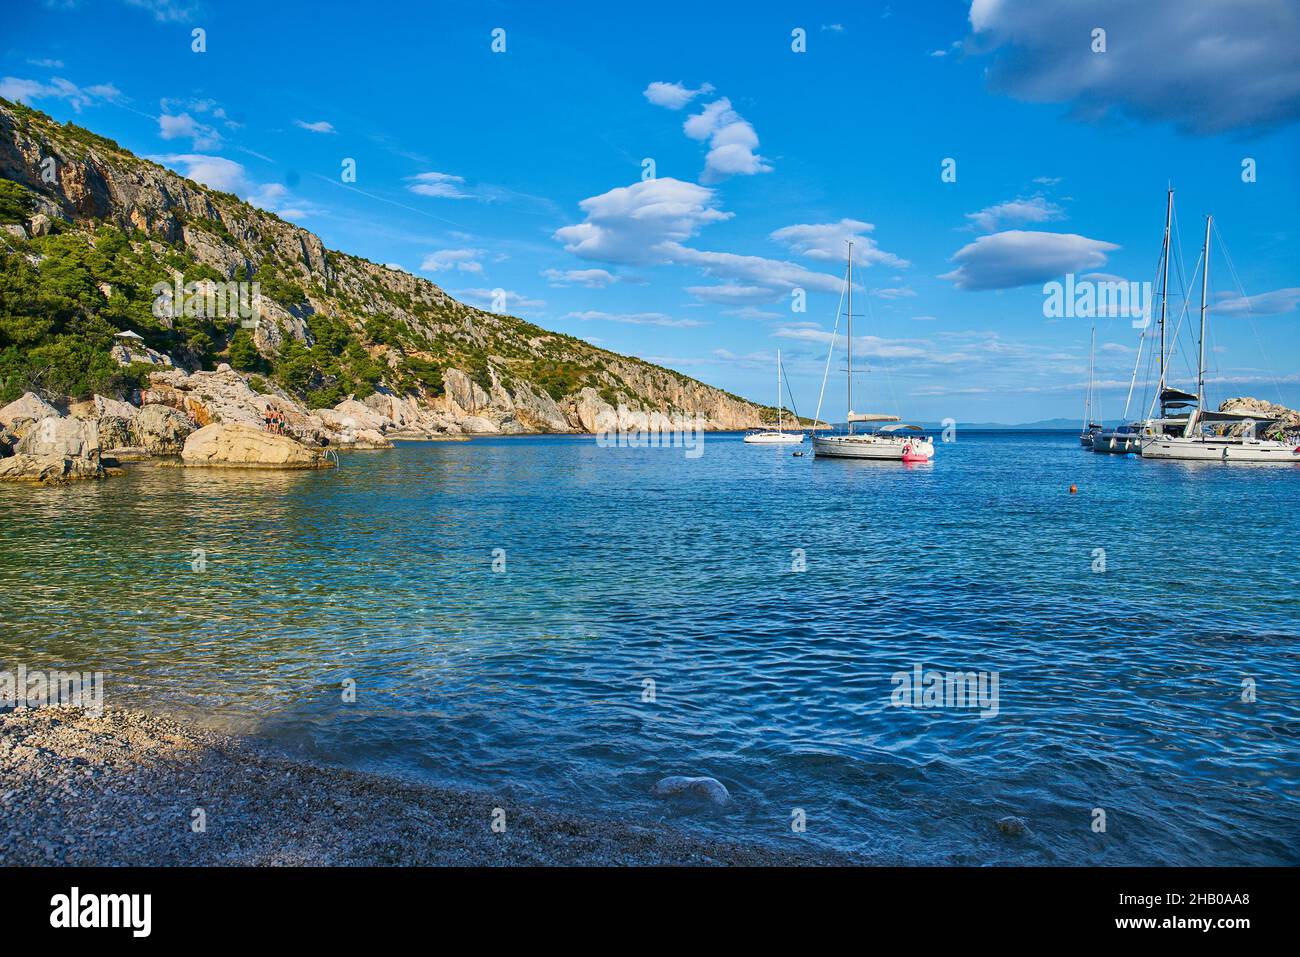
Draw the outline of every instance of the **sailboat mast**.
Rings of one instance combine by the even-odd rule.
[[[848,413],[847,432],[852,432],[852,341],[852,253],[853,243],[850,239],[848,243],[847,304],[847,391]]]
[[[782,400],[781,387],[782,383],[781,376],[781,356],[779,348],[777,351],[777,410],[778,414],[777,419],[777,427],[778,431],[782,431]]]
[[[1170,238],[1173,189],[1169,187],[1167,193],[1167,205],[1163,244],[1163,267],[1161,312],[1159,321],[1160,335],[1159,377],[1157,395],[1163,393],[1165,386],[1166,368],[1165,345],[1165,327],[1167,311],[1167,293],[1169,270]],[[1162,404],[1161,414],[1163,418],[1164,411]]]
[[[1091,328],[1090,346],[1089,373],[1087,389],[1085,395],[1085,408],[1083,426],[1083,431],[1087,433],[1091,426],[1092,399],[1095,361],[1095,319]]]
[[[1200,318],[1200,335],[1198,369],[1198,421],[1204,408],[1205,337],[1207,308],[1208,281],[1210,264],[1210,245],[1212,222],[1212,215],[1207,215],[1203,255],[1203,267]]]

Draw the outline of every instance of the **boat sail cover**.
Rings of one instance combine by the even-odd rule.
[[[1198,401],[1198,395],[1172,388],[1166,388],[1160,392],[1159,402],[1163,405],[1195,405]]]
[[[898,422],[901,418],[892,415],[872,413],[858,413],[849,411],[846,422]]]

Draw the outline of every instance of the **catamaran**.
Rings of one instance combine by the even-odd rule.
[[[873,413],[857,413],[853,411],[852,328],[852,242],[849,243],[846,292],[848,304],[847,313],[847,413],[845,433],[821,436],[813,435],[812,443],[816,457],[867,459],[918,462],[930,461],[934,454],[933,441],[918,426],[902,423],[898,416]],[[871,432],[853,433],[854,423],[885,423]],[[828,367],[834,352],[835,335],[833,332],[827,362]],[[820,420],[820,402],[816,419]]]
[[[780,349],[777,353],[777,429],[765,431],[752,431],[744,436],[744,442],[751,444],[798,444],[803,442],[804,436],[802,432],[788,433],[782,430],[782,367]],[[796,426],[798,421],[796,416]]]
[[[1201,266],[1202,272],[1197,390],[1194,394],[1166,388],[1162,377],[1159,399],[1163,417],[1144,422],[1141,444],[1142,458],[1201,461],[1238,462],[1300,462],[1300,438],[1288,436],[1277,427],[1277,420],[1248,414],[1205,410],[1205,340],[1208,306],[1208,283],[1213,216],[1207,216]],[[1167,411],[1171,406],[1191,409],[1184,416],[1168,417]],[[1271,437],[1258,438],[1259,431]]]

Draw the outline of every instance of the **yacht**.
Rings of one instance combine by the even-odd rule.
[[[803,442],[804,436],[802,432],[788,433],[782,430],[782,368],[780,350],[777,354],[777,430],[759,431],[751,431],[744,436],[744,442],[750,444],[773,444],[777,445],[798,444]],[[796,426],[798,420],[796,415]]]
[[[902,423],[898,416],[873,413],[857,413],[853,411],[852,328],[852,242],[849,242],[846,294],[848,303],[847,316],[847,389],[848,409],[845,432],[841,434],[813,435],[812,445],[816,457],[866,459],[909,462],[926,462],[934,458],[933,440],[918,426]],[[871,424],[877,426],[870,431],[854,433],[854,423]],[[834,352],[835,337],[833,332],[827,366]],[[820,419],[820,401],[818,415],[814,418]]]
[[[1207,216],[1202,258],[1202,275],[1197,390],[1194,394],[1161,388],[1162,416],[1148,420],[1142,428],[1141,451],[1142,458],[1195,461],[1242,462],[1252,463],[1271,462],[1300,463],[1300,437],[1290,436],[1277,428],[1277,420],[1247,414],[1205,410],[1205,339],[1207,315],[1212,216]],[[1188,408],[1186,415],[1168,416],[1167,411],[1170,406]]]

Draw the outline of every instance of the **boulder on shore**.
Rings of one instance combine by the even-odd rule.
[[[0,408],[0,425],[21,436],[33,422],[50,417],[60,417],[59,411],[34,393],[28,392],[18,399]]]
[[[0,481],[20,481],[49,484],[56,484],[83,479],[95,479],[104,477],[105,473],[99,461],[84,457],[76,457],[58,454],[38,455],[20,453],[0,460]]]
[[[188,437],[195,431],[195,424],[187,415],[171,407],[160,404],[150,404],[142,407],[131,421],[129,427],[130,441],[121,444],[143,449],[153,455],[173,455],[180,454]]]
[[[267,432],[254,427],[238,423],[214,424],[202,427],[188,436],[181,453],[181,458],[186,466],[304,469],[331,467],[330,463],[318,449],[311,449],[291,437]]]
[[[16,453],[37,456],[65,456],[75,458],[97,459],[100,451],[98,423],[94,421],[70,418],[46,417],[23,435],[16,448]]]

